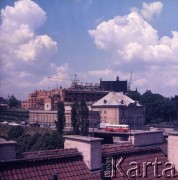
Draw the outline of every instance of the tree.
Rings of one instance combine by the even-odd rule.
[[[17,107],[19,103],[19,101],[13,96],[15,95],[11,95],[9,99],[9,106],[10,108]]]
[[[57,121],[55,121],[56,127],[59,134],[63,134],[63,130],[65,126],[65,112],[64,103],[63,102],[59,102],[57,105]]]
[[[19,137],[24,133],[24,128],[20,126],[13,126],[8,133],[8,139],[14,139],[15,140]]]
[[[146,112],[146,122],[149,123],[160,123],[164,121],[171,121],[176,119],[176,104],[174,99],[166,98],[159,94],[154,94],[150,91],[146,91],[141,97],[141,104],[145,106]]]
[[[80,105],[80,109],[81,107],[80,112],[81,116],[80,114],[81,120],[81,135],[87,136],[88,135],[89,125],[89,119],[88,121],[89,114],[89,110],[84,100],[83,100]]]
[[[148,91],[144,93],[141,98],[141,103],[145,106],[146,112],[146,123],[160,122],[164,121],[164,97],[158,94],[154,94],[150,91]]]
[[[129,91],[128,93],[127,91],[127,96],[136,101],[139,101],[140,103],[141,98],[141,94],[137,91]]]
[[[31,149],[33,151],[46,150],[55,149],[64,148],[64,140],[62,136],[62,135],[57,132],[54,132],[50,134],[48,133],[43,134],[45,135],[40,135],[40,136]]]
[[[75,102],[72,106],[71,114],[71,118],[73,130],[73,133],[79,135],[79,134],[82,135],[88,135],[89,123],[88,117],[89,115],[89,110],[84,100],[80,103]]]
[[[79,111],[79,105],[76,101],[75,103],[73,103],[71,111],[71,121],[73,129],[73,133],[77,135],[79,135],[80,131],[79,129],[80,125],[79,118],[78,119]]]

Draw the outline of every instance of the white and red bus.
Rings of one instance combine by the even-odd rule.
[[[129,125],[121,124],[123,125],[119,125],[111,124],[113,125],[108,125],[105,127],[105,131],[116,132],[128,132],[129,130]]]

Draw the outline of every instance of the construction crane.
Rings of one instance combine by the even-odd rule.
[[[62,80],[69,81],[73,82],[71,84],[71,87],[68,89],[100,89],[100,84],[96,83],[82,82],[79,81],[76,74],[75,74],[73,79],[68,79],[57,77],[49,77],[47,78]]]
[[[128,82],[128,88],[127,88],[129,92],[131,89],[131,84],[132,76],[132,72],[131,70],[130,77],[130,78]]]

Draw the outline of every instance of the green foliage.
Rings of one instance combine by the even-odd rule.
[[[12,108],[17,107],[18,106],[20,102],[13,96],[15,95],[11,95],[9,99],[9,107]]]
[[[83,100],[80,105],[80,109],[81,119],[81,135],[87,136],[88,135],[89,125],[89,119],[88,121],[89,114],[89,110],[84,100]]]
[[[24,133],[24,131],[23,127],[19,126],[13,126],[8,133],[8,139],[14,139],[15,140]]]
[[[46,150],[55,149],[63,148],[64,146],[64,140],[62,134],[61,136],[58,132],[54,132],[50,134],[46,133],[42,135],[43,134],[36,133],[31,136],[31,135],[24,134],[17,138],[17,153],[27,152],[32,151]]]
[[[62,134],[61,136],[58,132],[54,132],[51,134],[47,134],[47,133],[43,135],[41,135],[31,149],[32,151],[43,150],[47,150],[54,149],[63,148],[63,146],[64,140]]]
[[[29,135],[24,134],[18,138],[17,141],[17,145],[16,152],[19,153],[26,152],[30,150],[29,143],[31,136]]]
[[[141,99],[141,94],[137,91],[129,91],[127,94],[127,96],[136,101],[140,101]]]
[[[57,105],[57,112],[58,110],[57,115],[57,121],[55,121],[57,130],[59,134],[63,134],[63,130],[65,125],[65,112],[64,103],[63,102],[59,102]]]
[[[21,153],[31,151],[45,150],[63,148],[64,146],[64,140],[62,135],[55,131],[46,131],[46,129],[44,128],[33,128],[35,127],[24,128],[20,126],[6,126],[8,127],[7,129],[9,130],[6,136],[2,136],[9,140],[13,140],[17,141],[17,144],[16,149],[17,153]],[[0,126],[0,131],[2,127],[3,130],[5,126]]]
[[[8,136],[8,134],[10,130],[10,129],[13,127],[8,125],[2,124],[4,125],[0,124],[0,137],[5,138],[9,137]]]
[[[141,103],[145,108],[145,113],[146,123],[160,123],[166,121],[176,120],[176,105],[174,101],[168,98],[164,98],[162,95],[158,94],[154,94],[150,91],[146,91],[141,97]]]
[[[73,130],[73,133],[79,135],[79,134],[82,135],[86,135],[84,136],[88,135],[89,123],[88,117],[89,115],[89,110],[84,100],[80,103],[75,102],[72,106],[71,114],[71,118]]]
[[[79,110],[80,108],[78,103],[76,102],[74,103],[73,103],[71,111],[71,121],[73,129],[73,133],[79,135],[80,131],[79,129],[80,125],[79,119],[78,114],[79,116]]]

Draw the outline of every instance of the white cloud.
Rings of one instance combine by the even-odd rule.
[[[15,53],[18,58],[28,62],[29,61],[39,60],[41,58],[45,57],[45,60],[49,55],[49,58],[51,54],[50,52],[55,50],[56,49],[57,51],[57,43],[50,38],[49,36],[45,35],[41,36],[37,36],[35,39],[31,39],[28,43],[19,45],[19,47],[15,52]]]
[[[57,64],[51,63],[50,65],[50,69],[52,73],[52,75],[47,77],[46,75],[38,84],[40,87],[55,87],[53,86],[57,84],[60,85],[66,86],[70,84],[71,84],[71,82],[68,73],[69,75],[69,71],[70,69],[68,63],[66,63],[60,66],[55,65]]]
[[[126,71],[128,72],[134,70],[135,78],[132,83],[134,88],[139,87],[145,90],[148,89],[152,89],[158,92],[160,91],[161,92],[167,92],[167,95],[171,91],[176,94],[175,89],[178,88],[178,72],[176,68],[178,63],[178,31],[172,31],[170,37],[166,36],[159,37],[157,30],[146,20],[151,19],[154,14],[160,14],[164,5],[160,2],[156,2],[148,4],[143,2],[143,8],[140,10],[135,8],[131,8],[131,12],[127,15],[123,16],[117,16],[107,21],[104,21],[97,25],[96,29],[90,30],[88,31],[89,35],[93,38],[97,48],[105,51],[111,54],[111,58],[115,66],[109,69],[105,72],[111,72],[112,70],[113,75],[118,69],[124,74],[123,72]],[[97,73],[93,73],[93,74],[97,76]]]
[[[162,62],[166,63],[177,63],[178,35],[178,31],[172,31],[172,37],[165,36],[159,37],[157,30],[153,28],[151,24],[144,20],[143,15],[139,14],[139,10],[133,10],[128,15],[124,16],[117,16],[110,20],[101,22],[94,30],[88,30],[90,36],[94,38],[94,41],[98,49],[102,49],[113,54],[117,55],[119,63],[123,63],[129,61],[137,62],[142,61],[155,64]],[[149,4],[143,3],[143,7],[142,14],[147,12],[146,10],[151,8],[153,10],[148,13],[150,17],[155,13],[161,12],[163,5],[159,2]]]
[[[155,2],[148,4],[144,2],[143,3],[143,7],[141,11],[142,16],[147,19],[150,20],[154,14],[155,14],[159,15],[161,12],[163,8],[163,4],[160,2]]]
[[[0,54],[1,64],[0,68],[1,74],[1,84],[3,88],[1,89],[1,93],[4,97],[8,93],[18,92],[22,90],[22,88],[29,88],[29,90],[34,89],[34,86],[37,86],[40,79],[45,75],[50,73],[50,61],[52,56],[56,53],[58,49],[57,44],[53,39],[46,34],[42,35],[38,35],[36,30],[42,25],[44,24],[47,18],[46,13],[39,5],[34,2],[30,0],[20,0],[16,1],[12,7],[8,6],[1,10],[0,38]]]
[[[103,77],[104,78],[109,78],[107,77],[111,78],[115,78],[116,77],[116,73],[109,69],[106,69],[102,70],[88,71],[87,74],[92,77],[94,77],[92,76],[99,78]]]
[[[103,49],[112,53],[118,54],[118,56],[125,60],[129,60],[133,59],[139,55],[141,50],[143,52],[144,47],[154,46],[158,44],[158,35],[156,30],[147,22],[141,17],[141,15],[136,12],[132,12],[127,16],[118,16],[106,22],[105,21],[101,23],[97,26],[95,30],[89,30],[89,34],[93,37],[96,45],[99,49]],[[132,49],[130,52],[130,48]],[[142,56],[144,57],[144,53]]]

